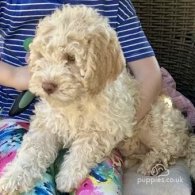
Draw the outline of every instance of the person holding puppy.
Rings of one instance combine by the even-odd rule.
[[[0,85],[0,105],[1,111],[0,115],[2,119],[0,123],[0,133],[2,145],[0,147],[0,171],[3,175],[3,170],[8,162],[13,160],[20,145],[23,136],[28,129],[29,119],[33,112],[33,103],[22,113],[12,118],[9,117],[9,111],[16,97],[20,91],[28,89],[28,83],[30,76],[27,65],[26,58],[27,51],[25,45],[31,37],[33,38],[38,20],[48,15],[61,6],[68,3],[73,5],[82,4],[95,8],[103,15],[108,17],[110,25],[117,33],[126,61],[127,65],[131,70],[136,79],[140,84],[140,91],[142,100],[137,111],[137,120],[140,121],[150,109],[151,105],[159,94],[161,89],[161,74],[159,66],[154,53],[143,31],[133,5],[129,0],[107,1],[98,0],[88,1],[79,0],[79,1],[60,0],[44,1],[23,1],[19,0],[15,1],[3,0],[0,3],[1,16],[0,14]],[[97,186],[93,179],[87,178],[82,184],[74,193],[77,194],[93,194],[97,193],[106,194],[122,194],[121,177],[121,167],[115,167],[117,174],[112,174],[113,178],[117,179],[118,183],[113,180],[110,183],[109,190],[103,185],[103,181]],[[35,194],[40,194],[43,192],[46,194],[56,194],[55,184],[53,180],[51,168],[44,176],[43,180],[38,183],[32,191]],[[91,175],[94,179],[100,181],[97,176],[101,176],[100,172],[105,166],[109,170],[108,162],[103,162],[91,171]],[[125,194],[128,194],[128,177],[124,187]],[[118,161],[121,162],[119,154],[115,154]],[[97,187],[100,188],[97,192]]]

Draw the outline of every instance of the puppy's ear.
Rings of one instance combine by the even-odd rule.
[[[53,24],[53,19],[52,21],[51,16],[48,16],[41,20],[40,20],[36,29],[36,33],[34,38],[32,42],[29,47],[30,51],[29,61],[28,62],[30,70],[30,71],[34,72],[38,67],[39,69],[39,65],[36,64],[36,61],[42,58],[42,54],[40,53],[44,53],[49,43],[49,41],[53,34],[52,34],[55,29],[55,24]]]
[[[37,50],[35,41],[34,39],[30,46],[30,51],[28,61],[29,69],[31,73],[35,72],[39,67],[38,68],[37,62],[36,64],[37,60],[41,58],[41,55],[39,51]],[[39,46],[37,43],[37,47]]]
[[[106,85],[106,84],[115,80],[125,66],[125,60],[118,40],[115,31],[111,29],[111,27],[106,26],[95,30],[89,42],[88,56],[87,61],[86,73],[85,78],[88,89],[91,94],[96,94],[102,90]]]

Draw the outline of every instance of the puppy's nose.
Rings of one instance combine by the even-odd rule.
[[[50,82],[43,82],[42,85],[43,90],[48,94],[51,94],[56,91],[57,87],[57,84]]]

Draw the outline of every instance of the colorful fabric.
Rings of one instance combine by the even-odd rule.
[[[110,158],[99,164],[94,168],[91,171],[89,176],[81,185],[76,191],[71,193],[73,195],[122,195],[122,166],[123,164],[122,159],[118,152],[115,151]],[[19,149],[23,139],[23,135],[28,131],[29,123],[19,120],[1,120],[0,123],[0,176],[2,175],[7,163],[12,161],[15,157],[18,149]],[[37,182],[33,190],[27,193],[23,193],[23,195],[55,195],[60,193],[56,191],[54,177],[57,173],[59,169],[61,162],[66,151],[65,150],[60,152],[58,157],[55,162],[54,166],[50,167],[44,175],[43,180]]]
[[[14,66],[24,66],[27,64],[25,59],[26,53],[26,45],[28,42],[29,38],[34,37],[36,26],[39,20],[45,16],[50,14],[57,8],[65,4],[83,4],[97,9],[99,13],[107,17],[111,26],[117,33],[127,62],[133,61],[155,55],[143,31],[133,6],[130,0],[111,0],[107,1],[103,0],[0,0],[0,60],[5,62]],[[13,102],[18,93],[16,90],[6,87],[0,86],[0,106],[3,110],[0,116],[4,118],[9,118],[8,113]],[[32,114],[33,104],[23,113],[13,118],[25,120],[29,120],[29,116]]]

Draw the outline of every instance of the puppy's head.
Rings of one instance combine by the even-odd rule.
[[[87,95],[95,95],[101,92],[105,86],[116,79],[123,69],[125,62],[116,34],[113,29],[109,26],[108,22],[104,17],[99,15],[94,9],[83,6],[65,6],[60,10],[55,11],[52,15],[45,18],[39,23],[35,37],[30,47],[29,65],[32,76],[29,86],[31,91],[42,98],[50,99],[50,98],[59,100],[63,102],[72,101],[80,97]]]

